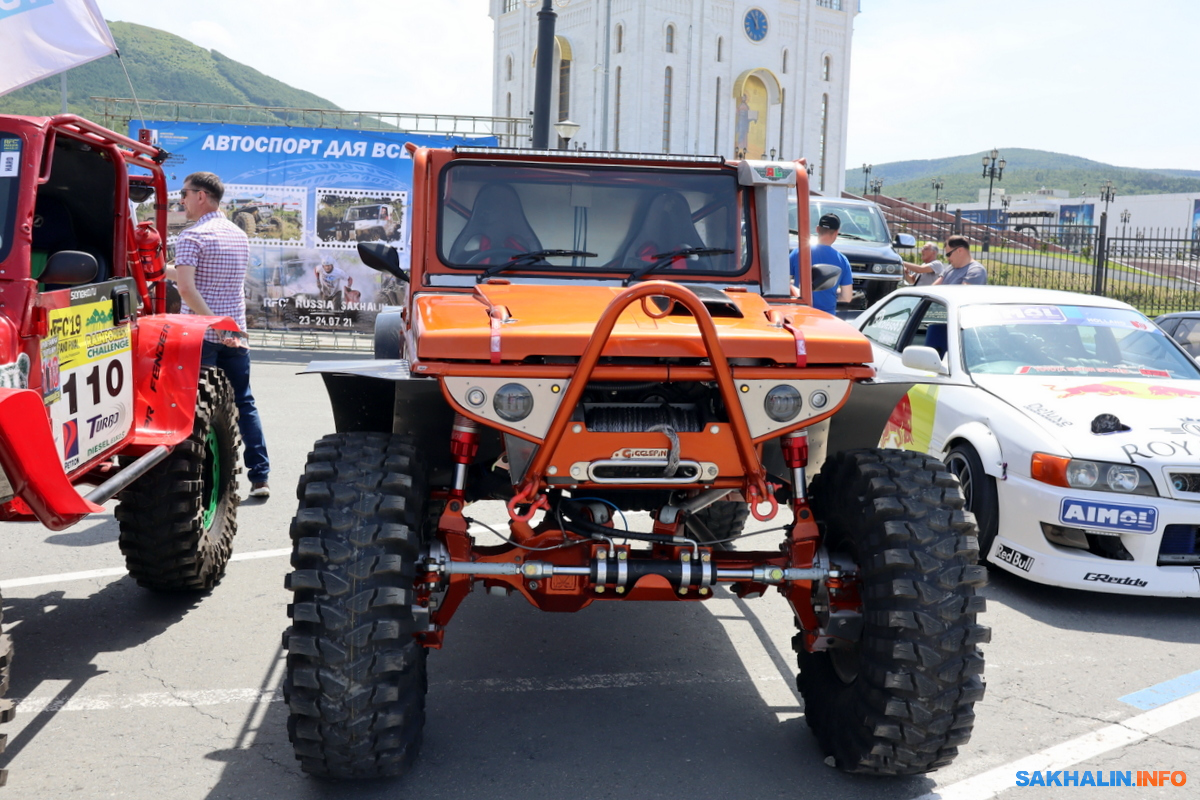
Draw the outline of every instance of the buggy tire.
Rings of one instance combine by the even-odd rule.
[[[216,367],[203,366],[199,378],[192,434],[149,472],[122,491],[115,515],[120,525],[119,543],[130,575],[143,587],[161,591],[210,591],[224,575],[237,529],[237,477],[240,472],[241,441],[233,389],[224,373]]]
[[[948,469],[959,480],[965,499],[965,508],[974,514],[979,530],[979,544],[980,560],[985,562],[997,533],[999,512],[997,491],[995,479],[986,473],[978,453],[970,444],[961,443],[951,448],[945,459]]]
[[[976,645],[990,640],[990,629],[976,623],[976,614],[984,610],[984,599],[974,592],[987,581],[985,567],[979,566],[976,531],[957,482],[940,461],[923,454],[897,450],[860,450],[840,453],[826,463],[813,485],[814,510],[825,531],[824,540],[831,557],[842,555],[857,562],[863,611],[862,637],[854,645],[809,653],[803,645],[803,633],[793,640],[801,670],[796,683],[804,699],[806,720],[823,750],[843,772],[882,775],[908,775],[928,772],[948,764],[957,756],[957,747],[969,740],[974,720],[973,704],[984,696],[983,657]]]
[[[248,237],[254,237],[257,231],[257,224],[254,215],[248,212],[240,212],[235,215],[234,222]]]
[[[690,519],[698,521],[700,525],[688,527],[689,532],[702,544],[710,545],[716,550],[734,550],[733,542],[725,541],[740,535],[749,516],[749,506],[745,502],[719,501],[696,512]]]
[[[416,636],[425,626],[414,615],[414,577],[424,541],[426,494],[423,462],[409,438],[385,433],[355,432],[326,436],[315,444],[298,487],[299,508],[291,526],[294,571],[287,577],[286,586],[295,595],[287,609],[293,623],[283,636],[288,654],[283,693],[289,708],[288,734],[303,771],[323,777],[366,779],[402,775],[414,762],[422,742],[426,685],[426,650]]]
[[[6,723],[12,720],[15,715],[15,709],[14,704],[11,700],[3,699],[9,688],[13,649],[11,637],[7,634],[0,634],[0,723]],[[7,770],[0,770],[0,786],[5,786],[7,778]],[[7,742],[7,736],[0,736],[0,753],[3,753]],[[2,609],[0,609],[0,622],[2,622]]]

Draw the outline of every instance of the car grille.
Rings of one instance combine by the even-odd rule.
[[[1157,565],[1200,565],[1200,526],[1180,524],[1166,525],[1161,542],[1158,558]]]

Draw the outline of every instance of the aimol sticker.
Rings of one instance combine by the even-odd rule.
[[[1101,503],[1065,497],[1060,504],[1060,520],[1063,524],[1076,527],[1103,529],[1129,533],[1153,533],[1157,526],[1157,511],[1155,507],[1140,506],[1112,503]]]

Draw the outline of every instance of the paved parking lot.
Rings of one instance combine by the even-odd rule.
[[[1112,772],[1162,770],[1187,772],[1186,787],[1105,789],[1103,797],[1190,796],[1200,782],[1200,600],[1162,600],[1088,594],[1037,586],[994,570],[988,588],[987,697],[977,707],[975,736],[952,766],[927,776],[895,780],[847,777],[826,766],[805,724],[793,681],[792,621],[779,595],[743,602],[724,592],[706,604],[597,604],[576,615],[546,615],[514,599],[471,594],[448,631],[445,650],[431,654],[426,742],[415,772],[398,781],[338,785],[304,776],[291,756],[280,693],[289,521],[295,509],[294,487],[310,443],[333,426],[318,376],[296,376],[309,354],[257,351],[253,378],[273,460],[272,499],[242,505],[234,560],[224,581],[207,598],[165,597],[145,592],[124,576],[115,520],[106,514],[57,534],[31,524],[2,524],[4,619],[17,647],[9,696],[21,699],[17,720],[7,725],[9,784],[0,797],[15,798],[377,798],[557,800],[561,798],[806,797],[896,798],[1091,797],[1090,787],[1015,788],[1017,770]],[[475,511],[486,522],[503,518],[499,504]]]

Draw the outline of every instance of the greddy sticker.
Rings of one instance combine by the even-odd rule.
[[[1032,556],[1029,556],[1005,545],[1000,545],[997,551],[996,559],[1010,564],[1026,572],[1029,572],[1035,560]]]
[[[1073,527],[1086,527],[1111,530],[1129,533],[1153,533],[1157,526],[1157,509],[1152,507],[1110,503],[1100,503],[1071,498],[1063,498],[1060,509],[1060,522]]]

